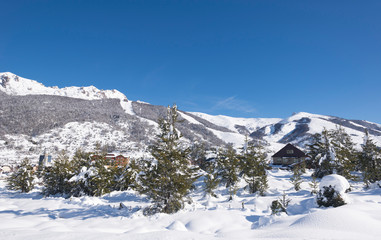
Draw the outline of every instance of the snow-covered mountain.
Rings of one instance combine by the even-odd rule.
[[[144,155],[147,147],[151,142],[157,132],[157,119],[166,115],[166,107],[128,100],[126,96],[117,90],[100,90],[93,86],[87,87],[47,87],[39,82],[20,77],[11,73],[0,73],[0,162],[9,161],[17,161],[25,157],[36,159],[38,155],[46,149],[54,154],[64,149],[72,153],[78,148],[92,151],[99,143],[111,151],[116,150],[135,157],[140,157]],[[184,143],[202,142],[210,146],[222,146],[231,142],[237,147],[242,146],[247,135],[250,140],[258,140],[267,142],[269,152],[275,152],[285,144],[291,142],[303,148],[310,140],[312,134],[320,132],[325,128],[329,130],[341,125],[359,146],[362,140],[366,128],[377,144],[381,145],[381,125],[360,120],[349,120],[337,117],[306,113],[297,113],[285,119],[277,118],[236,118],[225,116],[214,116],[204,113],[188,112],[180,111],[180,117],[184,120],[178,126],[179,131],[184,135]]]
[[[57,86],[53,87],[47,87],[40,83],[36,81],[20,77],[14,74],[9,72],[0,73],[0,91],[1,91],[9,95],[52,95],[83,99],[88,100],[97,100],[101,99],[114,98],[123,100],[127,101],[127,97],[122,93],[116,90],[100,90],[93,86],[85,87],[72,87],[58,88]]]

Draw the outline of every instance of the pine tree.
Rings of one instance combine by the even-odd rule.
[[[303,181],[301,177],[302,175],[302,169],[299,165],[295,165],[293,169],[293,176],[291,178],[291,182],[294,186],[294,188],[297,192],[298,191],[301,189],[301,186],[300,186]]]
[[[137,189],[137,184],[136,180],[138,175],[138,173],[140,170],[138,165],[134,159],[132,159],[129,165],[125,167],[116,167],[115,176],[116,177],[114,190],[121,191],[127,190],[130,189]]]
[[[315,169],[314,176],[321,178],[325,176],[333,173],[333,162],[335,158],[335,153],[332,145],[331,145],[329,132],[325,128],[321,133],[317,133],[313,135],[312,144],[308,145],[309,151],[309,156],[311,156],[312,164]]]
[[[331,186],[324,186],[323,188],[323,192],[321,189],[318,193],[316,197],[316,200],[319,207],[323,206],[326,207],[331,207],[329,206],[338,207],[346,204],[340,193],[337,191],[330,185]]]
[[[240,169],[240,160],[238,155],[237,154],[235,149],[230,145],[229,145],[227,149],[223,150],[220,150],[217,159],[219,176],[221,177],[221,181],[225,183],[226,184],[226,188],[228,188],[230,196],[231,200],[236,193],[237,191],[237,184],[239,179]]]
[[[29,159],[25,158],[22,162],[17,171],[14,172],[7,180],[7,188],[13,190],[19,190],[22,192],[27,192],[31,191],[34,187],[33,181],[35,177],[32,165],[30,163]]]
[[[56,159],[51,167],[45,167],[42,174],[43,176],[43,182],[44,186],[43,193],[46,196],[58,194],[63,194],[61,195],[69,194],[71,190],[71,185],[68,180],[74,175],[73,169],[68,157],[65,152],[61,152],[57,159]]]
[[[204,143],[196,143],[198,142],[194,143],[190,149],[190,157],[193,163],[197,164],[201,169],[205,170],[206,168],[206,144]]]
[[[334,130],[327,131],[325,128],[321,134],[314,134],[312,144],[309,145],[309,154],[312,158],[313,164],[315,168],[315,171],[314,175],[319,178],[329,174],[336,173],[344,176],[350,179],[355,179],[355,177],[350,173],[355,170],[356,166],[356,152],[351,138],[345,131],[342,127],[338,127]]]
[[[146,172],[141,174],[140,181],[142,186],[141,191],[149,196],[152,200],[153,206],[145,209],[144,213],[148,215],[159,212],[168,213],[174,213],[183,208],[185,199],[196,179],[196,167],[192,166],[188,158],[189,152],[189,148],[182,148],[178,140],[182,137],[177,131],[175,127],[178,118],[177,107],[175,106],[167,108],[167,119],[159,119],[158,123],[161,131],[156,142],[150,147],[151,153],[156,162],[146,164]]]
[[[254,193],[259,192],[260,196],[264,196],[266,191],[268,188],[268,184],[266,168],[267,167],[266,160],[266,155],[263,150],[263,146],[258,144],[253,143],[249,143],[246,138],[245,145],[242,150],[240,166],[245,180],[248,184],[250,193]]]
[[[318,182],[316,177],[314,176],[312,176],[312,180],[309,184],[309,186],[312,188],[311,192],[311,196],[313,194],[317,194],[318,192],[319,182]]]
[[[359,161],[360,169],[362,172],[364,184],[368,187],[370,183],[373,183],[381,180],[381,152],[380,148],[378,148],[370,138],[368,132],[366,130],[364,139],[364,143],[362,146],[362,150],[359,154]]]
[[[86,152],[81,149],[77,149],[75,153],[71,162],[73,170],[74,170],[76,174],[78,174],[83,166],[89,166],[89,164],[91,160],[91,156],[94,156],[95,154],[91,152]],[[97,154],[96,154],[98,158],[103,158],[104,156],[105,155]],[[97,142],[97,145],[101,143]]]
[[[332,130],[330,133],[331,142],[333,146],[335,153],[334,165],[334,169],[338,174],[343,176],[348,179],[355,179],[355,176],[350,173],[355,170],[356,166],[356,157],[357,155],[351,138],[345,131],[342,127],[337,127],[336,130]]]
[[[270,207],[272,211],[272,215],[278,215],[282,212],[285,212],[287,215],[287,208],[289,204],[291,201],[291,199],[287,198],[287,196],[284,191],[284,194],[283,192],[282,197],[277,200],[272,201],[272,203]]]
[[[90,169],[93,169],[94,173],[88,180],[90,188],[89,187],[90,191],[89,195],[94,196],[101,196],[112,191],[114,186],[116,185],[115,178],[116,171],[115,173],[116,168],[109,165],[110,163],[106,158],[102,158],[91,162],[91,166]]]
[[[92,196],[100,196],[113,190],[113,186],[115,185],[115,173],[112,167],[109,166],[109,161],[102,157],[100,157],[94,160],[86,160],[78,158],[72,163],[77,167],[76,172],[73,177],[69,181],[72,187],[70,194],[74,196],[81,196],[85,195]]]
[[[210,195],[211,196],[216,197],[216,196],[213,190],[217,188],[220,182],[220,180],[218,177],[218,173],[216,163],[215,161],[210,161],[212,162],[209,162],[204,165],[205,171],[206,172],[204,178],[204,189],[205,193]]]

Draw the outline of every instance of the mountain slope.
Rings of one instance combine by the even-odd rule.
[[[0,162],[9,161],[17,161],[27,156],[35,160],[44,150],[57,154],[60,150],[65,149],[71,154],[78,148],[90,151],[94,150],[97,145],[102,144],[108,151],[117,150],[133,157],[143,156],[157,133],[157,119],[166,116],[166,107],[131,101],[123,94],[116,90],[100,90],[94,87],[67,87],[62,89],[55,87],[47,87],[35,81],[19,77],[11,73],[0,73]],[[242,146],[247,135],[252,140],[265,142],[269,151],[273,153],[290,141],[303,149],[310,140],[312,135],[320,132],[325,128],[329,130],[341,125],[359,147],[366,128],[377,144],[381,146],[381,125],[360,120],[349,120],[341,118],[301,112],[284,119],[276,118],[236,118],[225,116],[214,116],[203,113],[179,111],[181,123],[177,127],[184,137],[184,144],[204,143],[208,146],[221,147],[231,142],[237,148]]]

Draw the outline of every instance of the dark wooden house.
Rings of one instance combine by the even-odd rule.
[[[305,161],[307,156],[305,153],[293,145],[289,143],[284,147],[272,156],[272,160],[274,165],[282,165],[286,166]]]

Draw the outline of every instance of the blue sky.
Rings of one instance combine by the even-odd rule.
[[[10,71],[23,77],[37,80],[48,86],[84,86],[93,85],[102,89],[117,89],[125,94],[130,100],[139,100],[158,105],[168,105],[175,103],[183,110],[243,117],[285,117],[300,111],[381,122],[381,1],[291,1],[238,1],[158,1],[35,1],[1,1],[0,6],[2,11],[0,46],[0,72]]]

